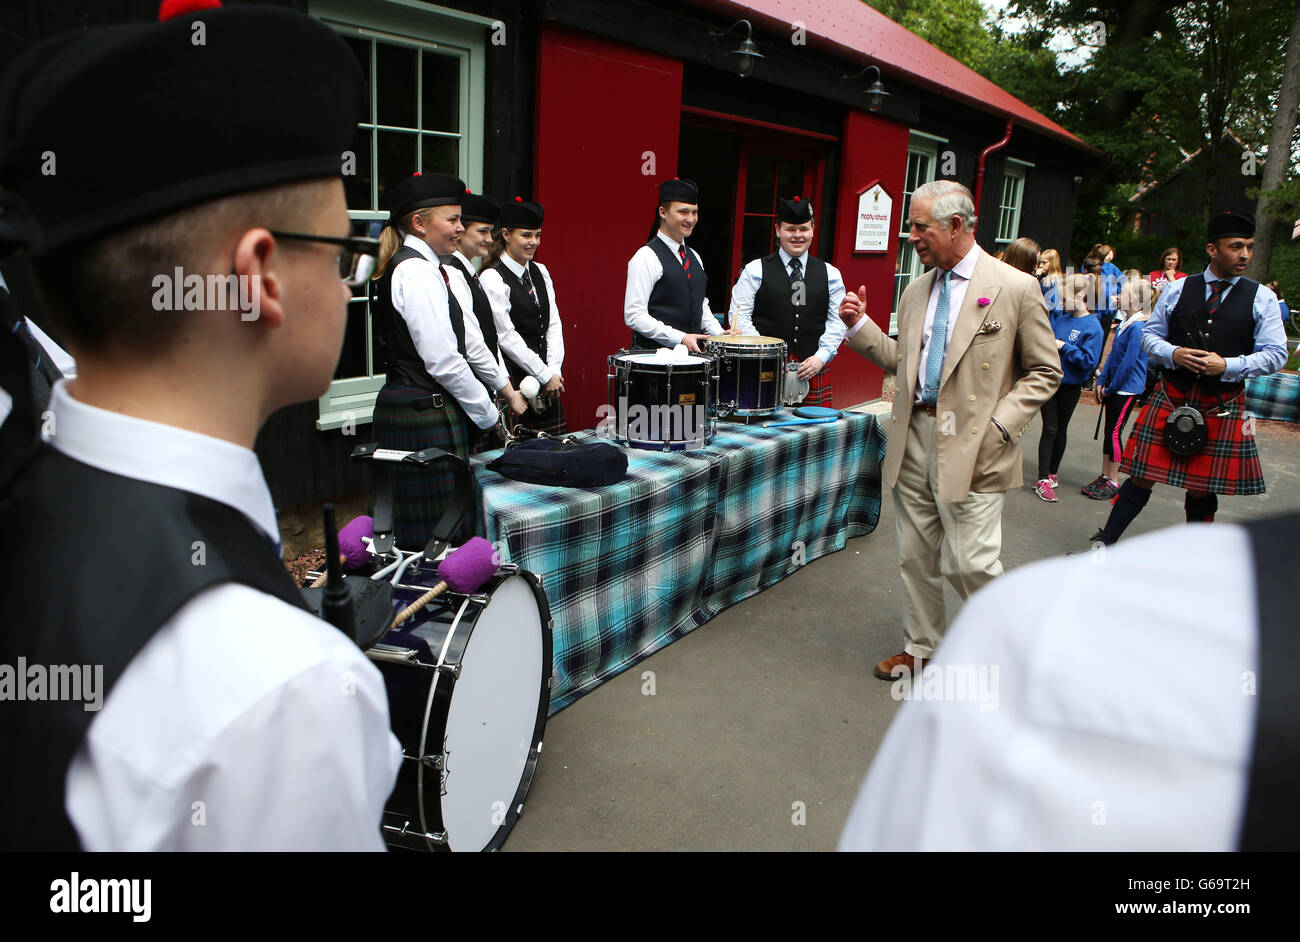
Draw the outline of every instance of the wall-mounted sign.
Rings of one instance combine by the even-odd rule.
[[[888,252],[893,236],[891,221],[892,215],[892,198],[879,182],[874,182],[859,193],[855,233],[854,252]]]

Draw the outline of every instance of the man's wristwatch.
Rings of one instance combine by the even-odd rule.
[[[1010,442],[1010,437],[1005,427],[995,418],[991,418],[992,423],[998,428],[1002,435],[1005,444]]]

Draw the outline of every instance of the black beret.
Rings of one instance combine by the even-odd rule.
[[[778,221],[797,225],[813,221],[813,214],[811,202],[796,196],[791,200],[778,199]]]
[[[505,203],[501,206],[497,224],[501,228],[540,229],[543,224],[544,210],[540,204],[525,201],[516,196],[513,201]]]
[[[394,225],[402,218],[415,210],[433,206],[460,205],[467,191],[463,181],[450,175],[438,173],[422,174],[416,173],[400,182],[389,197],[390,223]]]
[[[1229,211],[1217,214],[1210,219],[1208,227],[1208,241],[1212,242],[1222,238],[1236,237],[1251,238],[1255,237],[1255,222],[1252,215],[1236,213]]]
[[[210,200],[264,187],[341,175],[343,152],[351,146],[366,88],[354,56],[342,39],[320,22],[291,9],[244,5],[213,9],[212,0],[166,1],[160,18],[181,10],[163,21],[93,28],[57,36],[33,45],[9,70],[0,91],[0,187],[16,191],[31,211],[45,250],[75,243]]]
[[[471,193],[467,190],[461,204],[462,209],[461,218],[464,223],[483,223],[496,224],[502,207],[496,201],[485,195]]]
[[[659,203],[674,201],[695,204],[699,203],[699,192],[698,187],[694,181],[675,178],[662,182],[659,189]]]

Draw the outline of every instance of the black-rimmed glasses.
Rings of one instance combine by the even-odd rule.
[[[335,237],[276,231],[270,231],[275,238],[317,242],[340,246],[341,250],[339,257],[339,274],[344,283],[351,287],[355,287],[364,284],[369,278],[374,269],[376,257],[379,251],[379,240],[371,237]]]

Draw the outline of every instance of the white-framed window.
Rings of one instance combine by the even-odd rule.
[[[908,205],[912,193],[919,185],[936,179],[936,170],[940,145],[947,143],[946,139],[914,131],[910,135],[901,205],[899,241],[894,290],[889,329],[891,335],[897,335],[897,310],[902,293],[913,280],[923,274],[925,267],[920,261],[908,240],[909,231],[907,220]]]
[[[386,193],[413,172],[446,172],[462,178],[471,189],[481,193],[486,38],[491,19],[406,0],[363,3],[353,0],[310,0],[309,12],[340,34],[354,52],[365,78],[367,95],[343,177],[348,209],[356,234],[377,236],[386,218]],[[319,400],[318,431],[371,422],[376,395],[385,382],[382,362],[377,362],[376,324],[367,286],[354,289],[339,364],[329,390]]]
[[[999,247],[1004,247],[1018,237],[1022,202],[1027,169],[1034,165],[1008,157],[1004,171],[1002,189],[999,204],[998,226],[995,240]]]

